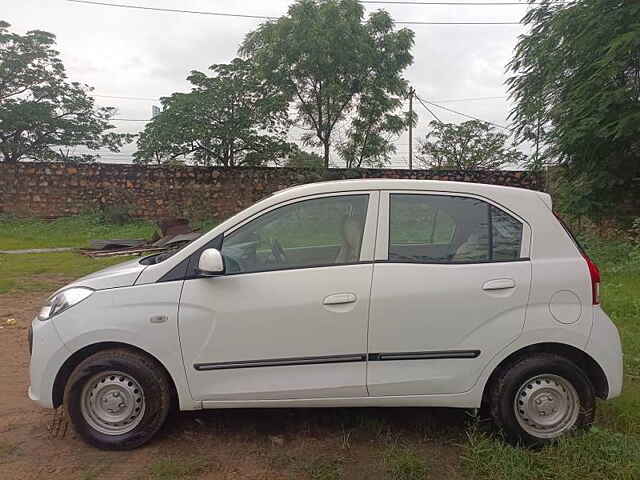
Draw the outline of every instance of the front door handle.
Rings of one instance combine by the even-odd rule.
[[[324,298],[323,303],[325,305],[332,305],[347,304],[356,302],[357,298],[356,294],[350,293],[340,293],[336,294],[332,294]]]
[[[513,288],[517,285],[514,280],[510,278],[499,278],[501,279],[496,279],[488,281],[483,284],[482,289],[490,291],[501,290]]]

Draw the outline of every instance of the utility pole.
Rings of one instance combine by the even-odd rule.
[[[413,113],[413,97],[415,93],[415,90],[412,86],[409,91],[409,150],[409,170],[412,170],[413,164],[413,137],[412,133],[413,125],[412,127]]]

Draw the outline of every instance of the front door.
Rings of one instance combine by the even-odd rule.
[[[294,399],[366,396],[366,338],[370,293],[378,193],[356,192],[302,199],[281,205],[259,214],[226,233],[222,245],[226,273],[220,277],[198,278],[185,281],[180,303],[179,318],[180,340],[191,393],[197,401]]]
[[[396,193],[382,193],[380,221],[372,295],[369,337],[368,388],[372,396],[400,395],[449,394],[467,391],[473,386],[483,368],[493,356],[517,337],[523,328],[530,286],[531,267],[528,258],[529,225],[499,207],[477,197],[448,194]]]

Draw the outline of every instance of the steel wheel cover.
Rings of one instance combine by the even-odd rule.
[[[535,437],[542,438],[556,438],[567,432],[575,426],[580,410],[580,401],[576,390],[569,381],[557,375],[543,374],[531,378],[522,384],[518,390],[514,399],[514,411],[516,419],[525,432]]]
[[[86,422],[93,428],[99,432],[108,435],[120,435],[130,432],[139,424],[143,417],[145,410],[145,402],[144,393],[138,382],[130,375],[117,371],[96,373],[85,385],[81,394],[81,412]]]

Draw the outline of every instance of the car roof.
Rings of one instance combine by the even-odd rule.
[[[409,190],[466,193],[491,196],[515,195],[535,195],[541,192],[522,188],[478,183],[436,180],[396,179],[354,179],[318,182],[290,187],[276,192],[272,197],[289,198],[326,193],[360,190]]]

